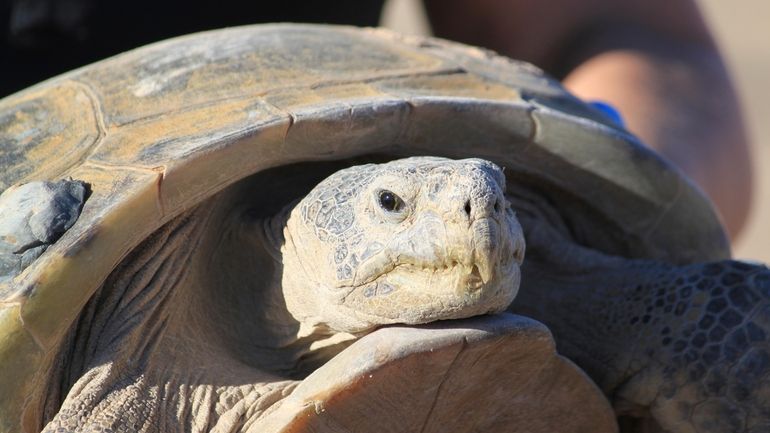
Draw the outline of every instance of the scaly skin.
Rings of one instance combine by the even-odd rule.
[[[122,263],[85,310],[51,379],[51,387],[67,393],[61,402],[54,391],[47,406],[54,417],[45,431],[80,431],[99,428],[120,432],[242,431],[295,386],[289,377],[339,350],[341,343],[387,323],[418,323],[503,310],[515,294],[523,245],[520,228],[505,198],[502,171],[480,159],[455,162],[434,158],[413,158],[388,164],[360,166],[341,171],[315,187],[300,203],[268,221],[248,220],[247,213],[226,196],[204,205],[155,234]],[[523,268],[523,287],[512,309],[544,321],[554,332],[561,351],[581,365],[612,399],[626,431],[666,431],[675,433],[770,432],[770,348],[767,341],[770,334],[770,270],[733,261],[680,267],[658,262],[613,257],[575,244],[544,210],[521,203],[530,252]],[[399,199],[382,201],[384,190],[396,194]]]
[[[346,341],[389,323],[420,323],[504,310],[517,292],[524,236],[504,196],[504,178],[499,168],[482,160],[451,161],[437,158],[416,158],[382,165],[359,166],[336,173],[309,193],[305,199],[268,220],[254,219],[254,190],[233,188],[171,222],[147,239],[113,272],[82,313],[55,364],[48,383],[45,432],[103,431],[126,433],[164,432],[246,431],[271,405],[289,393],[303,374],[343,348]],[[397,207],[382,203],[382,190],[397,194]]]
[[[608,256],[571,243],[545,225],[526,222],[529,255],[524,267],[521,293],[512,307],[515,312],[529,315],[546,323],[554,333],[560,350],[586,370],[612,400],[619,415],[629,417],[622,420],[623,431],[663,431],[675,433],[770,432],[770,302],[770,270],[765,267],[732,261],[676,266],[652,261],[632,260]]]
[[[519,267],[524,254],[523,236],[519,225],[504,195],[505,180],[501,170],[490,162],[477,159],[454,161],[443,158],[415,157],[378,165],[371,164],[344,169],[319,184],[292,211],[284,233],[286,241],[282,248],[284,266],[297,271],[284,273],[283,285],[289,310],[302,322],[352,333],[362,333],[384,324],[395,323],[417,324],[502,311],[513,300],[519,284]],[[384,193],[391,195],[397,208],[386,210],[381,202]],[[313,297],[306,296],[308,283],[312,286]]]
[[[60,362],[63,368],[52,376],[52,391],[60,386],[67,394],[63,402],[58,401],[55,392],[48,392],[47,410],[56,414],[43,431],[52,433],[90,431],[116,432],[235,431],[243,430],[268,407],[291,391],[296,383],[237,362],[215,346],[202,341],[199,334],[179,317],[182,310],[174,304],[185,303],[185,293],[179,287],[192,254],[200,246],[201,230],[210,215],[202,209],[167,224],[143,243],[110,277],[82,314]]]

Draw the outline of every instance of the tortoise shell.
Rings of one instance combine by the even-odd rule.
[[[176,216],[237,181],[270,168],[301,162],[348,160],[373,155],[387,159],[415,155],[486,158],[505,168],[509,183],[524,183],[562,203],[562,218],[579,228],[579,241],[605,251],[630,257],[660,258],[677,263],[727,258],[730,248],[712,205],[681,173],[600,112],[579,101],[536,68],[482,50],[435,39],[408,38],[377,29],[281,24],[250,26],[196,34],[149,45],[50,79],[0,101],[0,190],[35,180],[79,179],[87,184],[91,192],[75,225],[19,275],[0,284],[0,386],[6,397],[0,407],[3,428],[13,429],[17,420],[34,416],[34,403],[43,373],[81,309],[122,258],[151,233]]]

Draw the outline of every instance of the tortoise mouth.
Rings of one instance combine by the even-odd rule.
[[[367,283],[351,287],[342,302],[357,312],[357,314],[373,325],[380,325],[396,323],[410,324],[422,324],[434,321],[465,318],[478,315],[505,311],[517,294],[520,276],[519,264],[514,260],[507,260],[504,267],[502,262],[492,268],[488,276],[476,263],[466,264],[457,263],[439,267],[425,267],[407,263],[396,265],[389,271],[381,273]]]
[[[420,282],[412,285],[431,287],[434,280],[460,291],[472,292],[498,280],[504,280],[522,263],[525,248],[520,226],[513,215],[500,218],[485,216],[472,221],[467,228],[458,229],[451,224],[447,225],[438,220],[441,235],[436,238],[422,239],[415,240],[413,236],[396,235],[385,247],[370,255],[364,253],[365,259],[357,265],[349,284],[339,284],[339,287],[362,287],[379,281],[386,280],[393,274],[421,276]]]
[[[431,265],[408,260],[393,264],[384,270],[370,275],[359,282],[354,281],[353,287],[363,287],[369,284],[387,280],[397,274],[405,274],[419,278],[428,278],[428,287],[433,286],[433,281],[440,282],[454,281],[456,283],[448,285],[456,287],[458,291],[466,291],[471,293],[500,281],[507,280],[506,276],[513,274],[518,266],[517,260],[510,256],[502,256],[493,263],[462,262],[457,260],[451,259],[445,262]],[[414,286],[421,286],[417,282]]]
[[[396,263],[391,263],[384,267],[380,265],[376,270],[367,272],[367,267],[375,267],[376,265],[367,266],[367,263],[362,264],[362,272],[358,273],[351,285],[347,286],[351,288],[362,287],[384,280],[393,273],[406,273],[412,275],[426,274],[438,278],[455,278],[460,282],[465,282],[468,290],[475,290],[480,288],[486,283],[494,279],[497,266],[489,270],[489,266],[484,266],[485,271],[482,273],[478,264],[474,263],[465,263],[451,259],[443,263],[431,264],[421,263],[416,260],[406,260]],[[357,277],[363,273],[364,277]],[[503,265],[498,268],[505,268]]]

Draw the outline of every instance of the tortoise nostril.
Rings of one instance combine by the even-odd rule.
[[[500,212],[500,208],[499,199],[496,199],[494,205],[494,210],[497,214],[498,213]]]
[[[470,217],[471,213],[471,205],[469,200],[465,202],[464,209],[466,215]]]

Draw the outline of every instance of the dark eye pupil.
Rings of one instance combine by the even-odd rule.
[[[381,207],[387,211],[394,211],[399,208],[400,200],[395,194],[389,191],[382,191],[379,196],[379,200]]]

